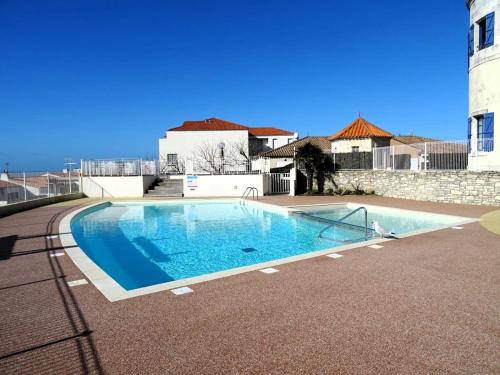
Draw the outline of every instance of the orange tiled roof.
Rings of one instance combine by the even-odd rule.
[[[209,119],[197,121],[186,121],[179,127],[169,129],[169,131],[220,131],[247,130],[250,134],[255,136],[270,135],[293,135],[294,133],[280,129],[271,127],[259,127],[253,128],[216,118],[209,118]]]
[[[352,139],[367,138],[378,137],[391,138],[392,134],[378,127],[364,119],[360,117],[354,121],[346,127],[328,138],[331,141],[341,139]]]
[[[0,188],[18,187],[19,187],[19,185],[8,181],[0,180]]]
[[[253,128],[248,128],[250,136],[251,135],[256,136],[277,135],[284,135],[282,136],[290,135],[294,136],[294,133],[289,131],[284,130],[272,127],[251,127]]]
[[[247,130],[249,129],[245,126],[227,121],[215,118],[209,118],[209,119],[197,121],[186,121],[179,127],[173,128],[168,131],[209,131],[232,130]]]

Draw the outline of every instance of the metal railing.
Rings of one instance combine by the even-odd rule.
[[[319,238],[330,240],[336,242],[355,242],[361,240],[367,240],[371,237],[373,237],[374,229],[368,227],[367,212],[365,207],[360,207],[353,211],[352,211],[343,217],[337,220],[329,219],[317,216],[311,215],[305,212],[301,211],[291,211],[291,214],[298,215],[307,219],[323,223],[327,225],[327,227],[323,228],[318,235],[318,239]],[[364,237],[360,238],[356,238],[345,240],[337,239],[323,236],[323,234],[326,230],[330,229],[336,226],[342,226],[347,228],[351,230],[362,231],[364,232]],[[365,210],[365,225],[363,226],[355,224],[345,222],[345,220],[356,212],[363,209]]]
[[[265,172],[266,165],[260,162],[260,158],[232,160],[218,158],[211,160],[187,158],[185,159],[178,159],[174,161],[169,161],[163,158],[161,158],[159,162],[159,170],[160,174],[171,174],[176,175],[180,174],[207,175],[220,175],[243,174],[260,174]]]
[[[415,171],[436,170],[466,170],[470,164],[474,162],[474,158],[487,156],[493,149],[493,139],[483,139],[479,140],[473,139],[472,140],[438,141],[396,145],[376,148],[373,151],[373,169],[378,170],[411,170]]]
[[[368,216],[367,209],[363,206],[361,206],[354,210],[337,220],[335,220],[328,226],[321,230],[319,234],[318,233],[318,238],[323,238],[330,239],[327,237],[323,237],[323,233],[329,229],[336,225],[338,225],[344,222],[344,220],[348,218],[357,212],[361,210],[365,211],[364,212],[364,218],[365,226],[364,224],[365,240],[369,239],[368,238],[368,225],[367,214]]]
[[[249,187],[251,186],[247,187],[241,197],[241,201],[239,202],[243,202],[249,198],[250,194],[252,194],[252,198],[253,200],[257,200],[259,199],[259,195],[258,190],[256,187]]]
[[[159,175],[158,160],[128,159],[99,159],[97,160],[81,160],[81,171],[83,176],[97,177],[100,176],[130,176],[153,175]]]
[[[68,171],[62,172],[3,172],[0,176],[0,204],[7,204],[55,196],[81,192],[81,180],[78,171]]]

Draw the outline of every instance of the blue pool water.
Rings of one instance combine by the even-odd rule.
[[[178,203],[121,203],[94,207],[75,216],[71,225],[74,238],[82,250],[100,267],[125,289],[128,290],[264,262],[343,245],[342,241],[356,239],[361,242],[360,231],[348,228],[337,228],[329,233],[329,239],[318,238],[318,234],[326,224],[296,215],[287,215],[280,210],[268,209],[263,205],[252,204],[242,205],[237,201],[205,202],[185,202]],[[400,233],[447,223],[421,217],[403,218],[399,212],[399,220],[385,212],[374,213],[369,217],[384,223],[384,217],[388,217]],[[315,211],[314,215],[330,218],[337,218],[352,209],[342,206],[334,209]],[[351,219],[352,224],[363,224],[362,214]]]

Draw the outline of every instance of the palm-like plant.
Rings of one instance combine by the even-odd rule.
[[[310,143],[307,143],[299,148],[296,155],[298,160],[305,168],[307,181],[307,190],[310,194],[313,189],[313,182],[315,176],[317,180],[318,191],[321,193],[324,189],[324,182],[334,169],[333,161],[327,156],[323,152],[320,148]]]

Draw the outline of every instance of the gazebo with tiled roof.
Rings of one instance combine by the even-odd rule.
[[[390,145],[390,141],[393,136],[391,133],[371,123],[362,117],[359,117],[344,128],[328,138],[331,142],[332,152],[337,153],[364,152],[371,152],[374,147],[382,147]]]

